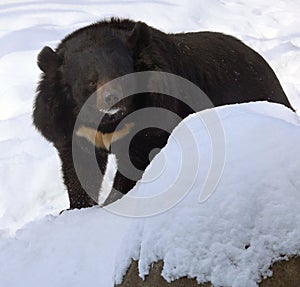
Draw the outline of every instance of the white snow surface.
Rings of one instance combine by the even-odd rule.
[[[170,138],[168,144],[147,169],[145,176],[149,177],[162,156],[166,162],[166,167],[158,180],[139,184],[129,193],[144,196],[153,191],[164,192],[174,178],[170,178],[169,173],[174,174],[174,164],[181,153],[180,147],[186,139],[182,134],[184,123],[193,132],[200,156],[200,167],[195,181],[188,193],[177,205],[158,215],[141,219],[131,226],[118,254],[117,269],[115,275],[116,281],[120,282],[132,259],[139,260],[139,273],[142,278],[148,274],[151,263],[164,260],[162,275],[168,282],[185,276],[196,278],[199,283],[210,281],[216,286],[233,287],[247,286],[248,287],[257,286],[257,282],[264,276],[270,275],[269,266],[275,261],[287,256],[300,255],[300,216],[298,212],[300,205],[300,185],[299,172],[300,164],[297,158],[300,151],[300,119],[292,112],[283,106],[267,103],[252,103],[218,108],[217,110],[224,129],[226,140],[226,159],[222,176],[214,192],[205,202],[199,202],[199,196],[211,162],[210,143],[211,139],[204,124],[201,124],[197,116],[204,113],[192,115],[175,129],[172,136],[177,139]]]
[[[37,55],[44,45],[55,47],[64,36],[78,28],[101,19],[113,16],[125,17],[143,21],[166,32],[174,32],[207,30],[224,32],[238,37],[263,55],[275,71],[294,108],[300,112],[300,2],[293,0],[279,0],[271,4],[269,0],[246,0],[128,1],[81,1],[36,1],[2,0],[0,4],[0,225],[0,286],[96,286],[112,287],[115,278],[120,280],[131,257],[140,259],[139,267],[141,276],[147,275],[149,263],[161,259],[165,260],[163,275],[168,281],[184,275],[198,278],[198,282],[210,280],[217,286],[254,286],[261,275],[267,275],[270,262],[279,258],[281,254],[299,254],[299,167],[299,124],[295,114],[283,107],[263,103],[232,106],[218,109],[224,127],[226,142],[226,159],[223,175],[217,188],[210,198],[202,204],[198,202],[199,192],[211,158],[209,138],[197,117],[190,117],[187,121],[194,133],[200,155],[201,163],[196,183],[185,198],[175,207],[161,214],[145,219],[130,219],[115,215],[99,208],[69,211],[57,216],[60,211],[68,207],[67,193],[62,181],[59,159],[54,148],[33,128],[31,115],[36,86],[40,72],[36,64]],[[164,172],[169,176],[141,184],[131,193],[144,195],[150,192],[161,193],[176,171],[176,152],[179,148],[171,139],[164,151],[157,156],[145,176],[146,178],[163,157],[167,159]],[[180,129],[176,130],[180,140]],[[114,265],[119,266],[114,273]]]

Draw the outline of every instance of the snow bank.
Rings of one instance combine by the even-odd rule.
[[[299,176],[300,164],[299,160],[300,148],[300,124],[295,114],[280,105],[265,103],[253,103],[217,108],[224,129],[226,140],[226,159],[223,174],[214,193],[203,203],[199,203],[199,195],[211,159],[208,155],[210,148],[210,139],[204,125],[200,126],[196,115],[190,116],[185,122],[193,132],[197,141],[201,158],[197,179],[186,197],[174,207],[159,215],[136,221],[128,233],[128,238],[121,247],[116,275],[116,280],[119,284],[132,258],[139,261],[139,270],[141,278],[148,274],[150,264],[162,259],[164,263],[162,275],[168,282],[184,276],[195,278],[200,282],[210,281],[216,286],[238,287],[242,286],[253,287],[262,276],[270,275],[269,266],[284,255],[300,255],[300,217],[299,213],[300,203],[300,180]],[[173,132],[179,144],[173,144],[171,138],[168,144],[148,168],[145,176],[149,176],[160,158],[164,157],[167,163],[160,177],[165,179],[168,172],[168,162],[174,164],[173,158],[179,153],[180,142],[186,140],[181,134],[183,123]],[[159,179],[152,182],[140,183],[132,192],[136,197],[140,193],[144,196],[151,190],[160,192],[167,187]]]
[[[194,134],[201,160],[195,183],[186,196],[174,207],[161,214],[142,219],[127,218],[110,213],[99,207],[82,210],[67,211],[59,216],[48,216],[27,225],[18,231],[14,237],[0,239],[0,270],[1,286],[40,286],[41,281],[44,287],[85,286],[97,286],[112,287],[115,279],[120,282],[132,258],[139,259],[139,269],[141,277],[148,273],[150,264],[160,259],[164,260],[163,277],[170,281],[182,276],[196,277],[199,282],[210,281],[217,286],[255,286],[261,275],[270,275],[268,268],[271,262],[280,258],[282,254],[287,255],[300,254],[299,240],[300,236],[299,216],[300,200],[299,158],[300,146],[300,126],[296,115],[283,106],[265,103],[253,103],[219,108],[217,110],[223,125],[226,139],[226,158],[224,172],[216,190],[205,202],[199,204],[199,194],[211,160],[210,139],[206,128],[196,115],[189,116],[174,132],[177,142],[172,137],[166,146],[155,158],[145,174],[144,178],[151,178],[156,165],[160,165],[163,157],[166,164],[159,178],[139,184],[130,194],[143,197],[161,193],[166,189],[165,182],[175,178],[173,173],[176,168],[176,157],[180,151],[180,143],[186,140],[181,131],[185,123]],[[170,174],[166,180],[165,174]]]
[[[69,211],[64,213],[57,217],[52,216],[48,216],[43,219],[27,225],[15,235],[15,238],[0,239],[0,286],[21,287],[21,286],[36,287],[40,286],[47,287],[63,287],[70,286],[74,287],[91,286],[113,287],[113,274],[116,249],[121,243],[128,220],[108,213],[104,210],[96,207],[91,209]]]

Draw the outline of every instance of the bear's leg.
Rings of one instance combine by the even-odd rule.
[[[70,209],[78,209],[90,207],[96,205],[96,204],[92,199],[86,192],[82,187],[79,181],[73,164],[72,153],[72,148],[65,148],[58,151],[62,162],[62,169],[64,182],[67,188],[70,204]]]

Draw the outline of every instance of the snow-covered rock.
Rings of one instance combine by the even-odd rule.
[[[169,283],[161,276],[161,272],[163,267],[163,261],[160,261],[152,265],[148,276],[143,280],[139,277],[138,270],[138,264],[135,260],[130,266],[120,285],[116,285],[116,287],[126,287],[130,286],[139,287],[205,287],[212,287],[211,283],[202,283],[198,284],[196,280],[188,277],[180,278],[176,280]],[[300,256],[295,258],[289,258],[289,260],[284,260],[276,262],[272,267],[272,277],[265,278],[259,283],[259,287],[294,287],[299,286],[300,278],[299,267],[300,269]]]
[[[185,175],[192,174],[196,175],[195,180],[188,190],[176,204],[169,198],[173,206],[168,206],[164,200],[152,210],[161,212],[145,218],[127,218],[106,211],[111,211],[126,215],[122,209],[116,209],[117,203],[113,203],[104,209],[98,207],[82,210],[67,211],[58,217],[50,216],[27,225],[13,237],[0,239],[0,277],[2,286],[40,286],[42,281],[44,286],[77,286],[90,285],[113,286],[114,282],[120,283],[132,259],[139,261],[139,273],[142,278],[148,274],[151,264],[160,260],[164,262],[162,277],[169,282],[185,276],[196,278],[198,282],[212,282],[214,286],[247,287],[256,286],[261,277],[271,275],[269,268],[273,262],[285,256],[300,255],[300,214],[300,182],[299,177],[300,129],[299,120],[295,113],[280,105],[267,103],[250,103],[246,104],[222,107],[192,115],[176,128],[166,147],[156,156],[147,170],[141,182],[127,195],[143,199],[143,205],[148,203],[151,208],[153,195],[162,195],[171,186],[169,192],[172,197],[172,180],[176,179],[177,171],[183,168],[180,159],[181,149],[186,142],[186,127],[192,132],[200,159],[198,171],[187,170]],[[199,201],[203,186],[208,174],[214,154],[211,148],[213,139],[208,131],[216,124],[207,127],[198,117],[217,112],[225,137],[225,159],[223,171],[215,189],[205,201]],[[165,164],[159,177],[152,179],[155,174],[163,161]],[[191,150],[187,144],[187,154],[192,153],[196,161],[195,146]]]
[[[205,126],[198,123],[197,114],[191,116],[176,128],[173,134],[177,141],[170,139],[168,144],[154,160],[146,172],[145,177],[151,176],[152,169],[156,172],[156,162],[161,162],[160,156],[165,158],[166,166],[157,180],[138,184],[131,194],[146,196],[151,191],[163,192],[167,189],[163,182],[176,159],[180,153],[180,144],[187,139],[181,135],[186,124],[193,132],[200,153],[200,166],[193,186],[177,205],[164,211],[165,202],[161,203],[163,213],[136,221],[132,226],[118,256],[119,261],[115,280],[120,283],[132,259],[138,260],[139,273],[142,278],[148,274],[151,264],[162,259],[164,263],[162,275],[168,282],[186,276],[197,279],[199,283],[212,282],[214,286],[235,287],[242,286],[255,287],[262,276],[270,276],[269,266],[284,256],[300,255],[300,217],[299,213],[300,203],[300,181],[299,177],[300,163],[299,159],[300,149],[300,129],[299,120],[295,114],[286,108],[279,105],[266,103],[252,103],[241,105],[229,106],[216,109],[224,129],[226,149],[225,163],[223,173],[215,190],[205,202],[199,202],[199,196],[208,173],[213,154],[210,150],[210,137]]]

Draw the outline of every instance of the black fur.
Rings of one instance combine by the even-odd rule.
[[[43,73],[37,92],[33,115],[34,123],[43,136],[53,143],[57,149],[62,162],[62,169],[70,200],[70,208],[79,208],[91,206],[95,204],[80,185],[75,172],[72,159],[72,133],[77,114],[88,96],[96,90],[96,82],[107,81],[128,73],[151,70],[169,72],[184,77],[199,86],[209,97],[215,106],[253,101],[266,100],[272,102],[279,103],[291,108],[278,80],[271,68],[260,55],[237,39],[220,33],[208,32],[172,34],[166,34],[143,23],[126,20],[112,19],[108,21],[102,21],[75,31],[62,40],[55,51],[48,47],[43,48],[38,57],[38,64]],[[135,136],[130,148],[130,156],[135,166],[143,171],[149,163],[148,154],[154,147],[163,147],[166,143],[169,134],[163,131],[155,129],[148,129]],[[153,106],[171,109],[183,118],[193,111],[179,101],[164,95],[143,94],[133,96],[121,104],[129,106],[128,112],[144,107]],[[135,181],[126,178],[118,172],[115,180],[114,187],[123,193],[127,193],[134,185]],[[101,180],[96,172],[88,170],[89,184],[98,191]],[[107,158],[107,152],[101,149],[96,151],[100,169],[104,171]],[[118,121],[107,118],[99,128],[104,132],[112,131]],[[118,161],[122,166],[122,157],[127,151],[122,150],[122,139],[118,144]],[[91,155],[88,152],[82,156],[82,170],[88,165],[88,160]],[[178,123],[171,123],[173,127]]]

